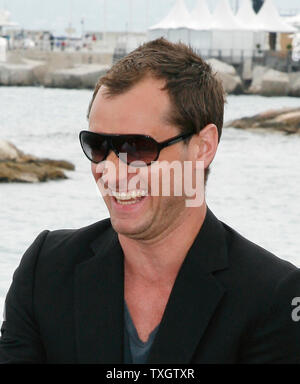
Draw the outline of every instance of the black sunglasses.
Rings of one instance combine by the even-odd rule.
[[[191,132],[176,136],[162,142],[158,142],[150,136],[139,134],[111,134],[97,133],[85,130],[80,132],[79,137],[83,151],[89,160],[97,164],[105,160],[111,150],[124,162],[125,162],[129,165],[133,162],[141,162],[141,164],[137,163],[132,165],[136,166],[149,165],[158,159],[161,150],[166,147],[172,145],[185,139],[194,134],[195,133]],[[127,157],[123,156],[124,153]]]

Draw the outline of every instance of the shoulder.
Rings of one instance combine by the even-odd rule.
[[[24,254],[19,265],[16,272],[29,272],[34,273],[37,268],[40,271],[48,271],[51,269],[57,270],[61,267],[71,267],[75,264],[84,261],[93,255],[91,247],[96,241],[104,244],[113,236],[114,232],[111,225],[110,219],[107,218],[84,227],[76,229],[43,230],[34,240]]]
[[[262,279],[263,281],[276,280],[292,272],[297,270],[297,267],[291,263],[277,256],[246,238],[238,232],[225,223],[221,222],[225,233],[227,245],[229,262],[231,267],[236,270],[241,274],[247,274],[256,280]]]
[[[220,272],[218,277],[227,290],[228,294],[227,299],[231,301],[230,308],[238,310],[237,317],[243,325],[243,347],[241,351],[244,361],[251,362],[266,362],[270,361],[279,362],[300,362],[300,345],[297,341],[300,337],[300,269],[288,261],[284,260],[245,238],[225,223],[221,222],[226,240],[228,256],[228,268]]]
[[[47,235],[44,242],[43,247],[50,251],[57,250],[61,248],[72,247],[77,246],[81,244],[89,244],[98,237],[104,234],[111,229],[111,223],[109,218],[108,218],[77,229],[60,229],[49,231],[47,231]]]
[[[108,218],[77,229],[60,229],[49,231],[41,248],[39,257],[41,262],[50,258],[55,261],[63,264],[68,263],[78,263],[84,261],[94,254],[90,252],[95,242],[103,245],[111,239],[114,234],[109,217]]]
[[[292,309],[292,303],[295,297],[300,297],[300,269],[291,263],[282,259],[256,244],[247,239],[229,226],[221,222],[224,229],[227,244],[228,256],[228,269],[223,271],[219,277],[231,293],[235,302],[239,302],[242,308],[252,309],[255,318],[259,314],[260,320],[266,315],[272,313],[284,313],[290,321],[290,316]]]

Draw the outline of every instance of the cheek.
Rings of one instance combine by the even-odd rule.
[[[100,172],[99,165],[95,164],[96,163],[91,163],[91,171],[96,182],[100,179],[103,174],[104,173]]]
[[[96,175],[96,164],[92,163],[91,164],[91,171],[95,180],[97,181],[98,175],[97,173]]]

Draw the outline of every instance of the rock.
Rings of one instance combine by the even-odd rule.
[[[270,96],[284,96],[288,94],[289,90],[289,78],[287,74],[287,73],[280,72],[272,69],[270,69],[263,75],[262,82],[262,90],[261,94],[263,95]]]
[[[289,95],[291,96],[300,97],[300,72],[296,72],[288,74],[289,80]]]
[[[269,120],[273,119],[283,114],[295,111],[295,108],[282,108],[278,110],[268,110],[259,114],[254,116],[253,118],[257,121],[260,122],[260,121]]]
[[[9,86],[30,86],[36,84],[36,80],[34,74],[34,67],[40,65],[40,63],[35,64],[29,63],[23,64],[0,64],[0,85]]]
[[[25,154],[11,143],[0,139],[0,182],[39,182],[49,180],[64,179],[68,178],[61,169],[74,170],[75,168],[73,164],[64,160],[41,159],[31,155]]]
[[[209,59],[207,61],[212,67],[215,72],[223,73],[234,76],[237,74],[235,69],[233,66],[218,60],[213,58]]]
[[[16,146],[9,142],[0,139],[0,161],[11,160],[15,160],[19,158],[22,154],[22,152],[18,150]]]
[[[47,74],[49,70],[48,65],[44,64],[46,63],[41,63],[41,64],[34,67],[32,71],[33,73],[33,78],[36,86],[37,85],[43,85],[45,80],[46,74]]]
[[[10,86],[27,86],[38,85],[42,84],[45,74],[47,67],[43,61],[39,61],[24,59],[11,63],[0,64],[0,84]]]
[[[272,110],[261,113],[250,117],[246,117],[225,123],[225,127],[232,127],[244,129],[266,129],[277,130],[282,131],[288,133],[296,133],[300,134],[300,108],[284,108],[280,110]]]
[[[222,73],[218,74],[218,75],[223,84],[223,86],[225,90],[226,93],[231,94],[239,94],[243,93],[243,88],[242,81],[238,75],[234,76],[228,74]]]
[[[6,86],[17,86],[32,85],[33,83],[33,76],[31,68],[24,65],[2,65],[4,64],[0,65],[0,84]]]
[[[248,90],[248,93],[256,94],[257,93],[261,93],[263,75],[267,72],[268,68],[263,66],[255,66],[252,73],[252,81],[250,86]]]
[[[28,163],[8,162],[0,163],[0,181],[13,182],[19,181],[20,182],[36,182],[50,180],[61,179],[65,179],[67,178],[63,172],[63,171],[57,168],[46,165],[41,162],[37,163]]]
[[[75,170],[75,166],[71,163],[67,161],[61,160],[42,159],[41,159],[40,161],[44,164],[48,165],[52,167],[62,168],[68,170]]]
[[[285,132],[290,133],[300,133],[300,107],[298,110],[287,112],[289,113],[284,113],[278,116],[273,120],[277,129],[283,129]]]
[[[284,96],[289,93],[290,83],[289,77],[287,73],[285,73],[264,67],[260,66],[256,66],[253,71],[253,76],[251,85],[248,92],[254,94],[260,94],[266,96]]]
[[[232,94],[236,94],[244,92],[243,91],[243,84],[241,79],[238,75],[234,67],[233,66],[215,59],[208,59],[207,62],[211,65],[213,70],[217,75],[222,82],[226,93]]]
[[[66,69],[62,69],[46,73],[44,81],[44,85],[47,87],[70,88],[89,88],[93,89],[99,78],[101,76],[106,73],[110,66],[104,65],[89,65],[82,65],[74,68]]]
[[[89,88],[93,89],[100,76],[102,76],[109,69],[109,65],[96,65],[90,64],[82,65],[78,65],[73,68],[61,69],[54,69],[54,65],[49,65],[45,62],[29,60],[23,60],[22,64],[14,64],[10,63],[0,64],[0,85],[9,86],[24,86],[43,85],[47,87],[72,88]]]

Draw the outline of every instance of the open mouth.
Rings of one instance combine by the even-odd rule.
[[[120,192],[112,191],[112,195],[116,203],[120,204],[121,205],[130,205],[135,204],[140,202],[147,196],[147,192],[144,190],[132,190],[134,191],[124,192]]]

